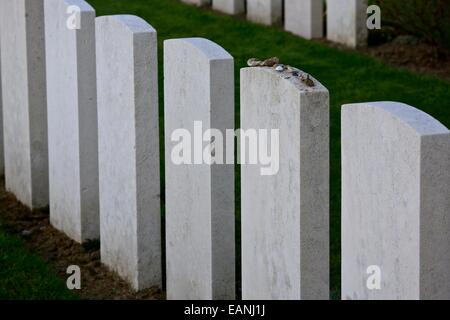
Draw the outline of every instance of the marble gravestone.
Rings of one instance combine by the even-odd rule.
[[[268,25],[272,25],[281,22],[282,18],[282,14],[283,0],[247,0],[247,19],[251,21]]]
[[[324,13],[323,11],[324,7],[323,0],[285,0],[284,4],[285,20],[285,30],[307,39],[323,38],[323,19]]]
[[[101,250],[101,261],[128,281],[135,290],[162,286],[161,235],[159,131],[157,45],[157,34],[154,28],[139,17],[126,15],[100,17],[96,19],[97,84],[98,90],[100,216]]]
[[[279,131],[279,170],[269,175],[263,175],[259,167],[249,163],[245,158],[241,158],[241,230],[242,254],[242,300],[274,300],[329,299],[329,94],[327,89],[314,79],[299,70],[294,75],[289,71],[279,72],[269,67],[241,69],[241,130],[263,129]],[[241,157],[247,152],[242,150],[243,140],[241,135]],[[271,137],[270,144],[275,143]]]
[[[327,36],[328,40],[351,47],[363,47],[367,45],[368,30],[366,25],[367,21],[367,0],[327,0]]]
[[[203,130],[214,129],[219,130],[225,138],[226,129],[234,129],[234,60],[223,48],[208,40],[200,38],[166,40],[164,45],[165,121],[166,225],[166,249],[167,299],[198,299],[203,300],[235,298],[235,253],[234,164],[208,164],[203,157],[203,147],[208,148],[195,138],[206,139]],[[181,153],[186,161],[178,162],[179,156],[177,149],[180,132],[186,135],[192,135],[194,142],[181,140],[194,147],[190,153],[188,145]],[[224,154],[234,154],[234,149],[225,149]],[[212,148],[213,142],[212,137],[206,138]],[[213,150],[207,150],[214,159]],[[195,123],[200,124],[200,128],[195,129]],[[188,160],[187,153],[192,155]]]
[[[450,131],[429,115],[413,107],[398,102],[369,102],[342,106],[342,299],[375,299],[388,300],[431,299],[450,299],[450,189]]]
[[[96,82],[95,31],[95,10],[84,0],[45,0],[45,11],[47,75],[49,174],[50,204],[50,223],[78,242],[99,238],[98,169],[97,108]]]
[[[213,9],[219,11],[229,14],[235,15],[236,14],[240,14],[245,12],[245,0],[213,0],[212,5],[213,5]]]
[[[13,193],[19,201],[32,209],[45,207],[49,204],[48,170],[47,113],[46,78],[45,38],[44,21],[44,0],[0,0],[1,76],[2,80],[3,124],[5,180],[6,190]]]

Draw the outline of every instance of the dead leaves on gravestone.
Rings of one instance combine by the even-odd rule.
[[[247,61],[247,65],[250,67],[272,67],[278,72],[289,72],[293,76],[297,78],[308,87],[314,87],[315,85],[314,81],[311,78],[309,74],[303,73],[298,69],[292,67],[288,65],[280,64],[280,61],[278,57],[272,57],[264,60],[261,60],[256,58],[252,58]]]
[[[275,57],[273,57],[265,60],[261,60],[254,58],[249,59],[247,63],[249,67],[272,67],[278,64],[279,64],[279,58]]]
[[[304,75],[300,76],[300,80],[306,85],[309,87],[313,87],[315,86],[314,81],[310,78],[309,74],[306,74],[306,76]]]

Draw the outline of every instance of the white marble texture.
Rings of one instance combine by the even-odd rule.
[[[96,18],[96,34],[99,141],[100,226],[101,238],[101,261],[131,283],[132,287],[137,290],[155,286],[161,287],[162,278],[161,249],[160,173],[159,140],[157,41],[157,33],[148,23],[136,16],[120,15]]]
[[[373,102],[343,105],[342,113],[342,299],[450,299],[450,196],[450,131],[426,113],[405,104],[393,102]],[[369,290],[366,284],[369,277],[366,269],[371,266],[378,266],[381,272],[380,290]]]
[[[212,4],[214,10],[220,11],[231,15],[240,14],[245,12],[245,0],[213,0]]]
[[[5,167],[5,179],[6,189],[14,194],[18,200],[31,208],[40,208],[48,205],[48,156],[47,123],[46,80],[45,51],[44,9],[44,0],[1,0],[0,4],[1,60],[3,104],[3,123]]]
[[[95,10],[83,0],[45,0],[46,51],[47,67],[47,99],[49,165],[50,223],[78,242],[99,238],[98,169],[97,108],[96,85],[95,30]],[[79,29],[71,29],[67,28],[68,10],[72,5],[81,9],[78,14],[80,23]]]
[[[329,299],[329,91],[315,79],[315,87],[308,87],[302,81],[286,72],[280,74],[272,68],[246,68],[241,70],[241,128],[245,130],[250,129],[279,129],[279,148],[280,160],[278,173],[270,176],[262,176],[258,165],[241,164],[241,188],[242,296],[243,300],[322,299]]]
[[[251,21],[268,25],[276,24],[281,22],[282,18],[282,12],[283,0],[247,0],[247,19]]]
[[[167,299],[235,299],[235,240],[234,229],[235,225],[234,186],[234,165],[182,164],[176,166],[171,157],[173,146],[178,143],[172,141],[171,136],[175,129],[185,128],[193,136],[194,121],[202,121],[203,131],[209,128],[219,129],[225,137],[225,129],[234,129],[234,60],[225,50],[209,40],[198,38],[167,40],[164,44],[165,120],[166,224]]]
[[[307,39],[323,38],[323,25],[324,5],[323,0],[285,0],[284,5],[285,19],[285,30],[289,31],[297,35]]]
[[[328,40],[351,47],[363,47],[367,45],[368,30],[366,25],[367,19],[367,0],[327,0],[327,36]]]

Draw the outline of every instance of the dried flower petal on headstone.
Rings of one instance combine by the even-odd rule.
[[[261,66],[262,62],[262,61],[255,58],[252,58],[247,61],[247,65],[250,67],[257,67]]]
[[[277,64],[279,64],[279,58],[277,57],[273,57],[268,59],[267,58],[264,62],[263,60],[263,65],[268,67],[272,67]]]
[[[303,83],[309,87],[314,87],[315,85],[314,81],[310,78],[309,74],[306,74],[306,78],[304,75],[300,78]]]
[[[252,58],[247,61],[248,66],[251,67],[262,67],[266,66],[267,67],[271,67],[279,63],[279,58],[277,57],[273,57],[263,61],[256,58]]]

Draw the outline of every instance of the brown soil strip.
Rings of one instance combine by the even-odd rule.
[[[406,68],[420,73],[431,74],[446,80],[450,80],[450,53],[439,48],[422,42],[415,44],[398,44],[394,42],[390,42],[376,47],[369,47],[366,51],[368,54],[394,66]]]
[[[66,274],[67,266],[72,265],[78,265],[81,270],[81,290],[76,290],[76,294],[83,299],[107,299],[111,300],[128,299],[164,299],[164,294],[156,288],[135,292],[131,288],[126,282],[100,262],[100,255],[99,244],[94,242],[83,246],[72,240],[49,224],[49,217],[48,210],[38,210],[32,211],[18,202],[12,194],[6,192],[4,186],[4,179],[0,179],[0,218],[2,222],[2,227],[9,232],[22,238],[24,245],[34,253],[40,255],[59,276],[65,281],[69,275]]]
[[[376,46],[372,46],[365,48],[359,48],[355,50],[361,53],[373,57],[387,64],[395,67],[402,68],[423,74],[433,75],[444,80],[450,81],[450,51],[426,43],[418,39],[417,43],[400,43],[393,41]],[[319,42],[325,43],[329,46],[342,50],[354,50],[339,44],[333,43],[324,39],[320,39]]]

